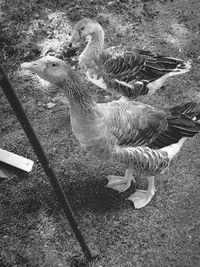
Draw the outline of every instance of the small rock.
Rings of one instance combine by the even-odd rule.
[[[53,108],[56,104],[52,102],[48,102],[50,103],[47,103],[47,108],[49,109]]]
[[[123,36],[122,32],[117,32],[116,36],[119,37],[123,37]]]
[[[0,22],[3,22],[5,19],[4,13],[1,11],[0,12]]]

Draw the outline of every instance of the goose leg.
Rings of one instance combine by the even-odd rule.
[[[154,177],[149,177],[148,180],[149,184],[148,185],[148,189],[146,190],[138,190],[128,198],[127,199],[133,202],[135,208],[138,209],[139,209],[147,205],[151,200],[154,195],[156,190],[155,188],[154,181]]]
[[[127,169],[124,177],[120,176],[109,175],[107,178],[108,180],[108,185],[107,183],[106,187],[111,188],[119,192],[123,192],[127,190],[130,186],[132,181],[135,182],[135,180],[132,174],[132,169]]]

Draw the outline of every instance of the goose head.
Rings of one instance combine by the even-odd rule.
[[[48,55],[41,58],[35,61],[22,63],[21,67],[30,71],[36,74],[41,78],[53,84],[58,85],[58,86],[63,84],[66,80],[69,75],[70,68],[68,64],[67,64],[63,61],[53,56]]]
[[[22,63],[21,67],[30,71],[36,74],[41,78],[59,87],[69,100],[74,103],[75,101],[80,106],[84,108],[84,111],[89,109],[91,105],[89,104],[93,102],[87,86],[88,85],[83,82],[82,77],[78,72],[71,69],[69,65],[65,62],[53,56],[48,55],[41,58],[35,61]]]
[[[89,36],[93,36],[100,33],[104,38],[104,33],[102,28],[100,24],[96,21],[88,18],[83,18],[85,19],[80,20],[75,26],[72,33],[71,44],[69,45],[75,44],[82,39],[84,39]]]

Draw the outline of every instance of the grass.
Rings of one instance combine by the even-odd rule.
[[[200,222],[199,205],[200,201],[199,164],[199,136],[187,141],[179,155],[171,164],[170,168],[162,175],[157,176],[156,181],[157,192],[151,203],[141,210],[135,210],[125,198],[136,188],[146,188],[146,177],[136,177],[137,183],[127,192],[120,194],[105,187],[107,174],[124,174],[123,168],[94,158],[81,149],[71,131],[68,102],[56,88],[43,83],[36,77],[22,71],[19,67],[22,62],[32,60],[42,55],[49,50],[68,61],[73,65],[77,66],[77,56],[68,57],[68,44],[70,40],[70,33],[74,23],[84,16],[95,17],[105,29],[107,46],[122,44],[128,44],[177,57],[194,60],[192,70],[186,75],[177,77],[169,81],[164,90],[160,90],[157,94],[140,100],[160,108],[167,108],[188,101],[200,101],[199,45],[199,22],[198,10],[200,4],[198,0],[166,1],[149,1],[137,2],[124,1],[123,3],[112,1],[105,7],[104,1],[99,0],[87,1],[30,1],[2,1],[2,11],[4,15],[1,19],[1,50],[0,59],[39,137],[63,188],[70,201],[81,229],[90,247],[98,251],[101,256],[88,266],[131,267],[163,267],[171,266],[196,267],[200,265]],[[18,266],[86,266],[79,246],[58,203],[47,178],[13,112],[1,90],[0,91],[0,147],[31,159],[35,162],[33,170],[29,175],[15,169],[3,167],[12,180],[0,183],[0,233],[0,265],[9,267]],[[98,101],[104,100],[104,94],[91,85],[91,90]],[[51,101],[57,105],[50,109],[46,106]]]

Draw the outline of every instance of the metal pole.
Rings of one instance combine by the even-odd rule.
[[[0,84],[7,98],[17,117],[26,134],[28,139],[45,171],[46,175],[50,178],[50,182],[63,209],[66,215],[76,237],[87,260],[90,261],[95,257],[92,253],[87,245],[81,232],[78,225],[69,202],[62,189],[57,178],[53,169],[50,164],[48,159],[36,134],[30,122],[27,117],[25,112],[18,98],[14,89],[8,79],[2,67],[0,65]]]

